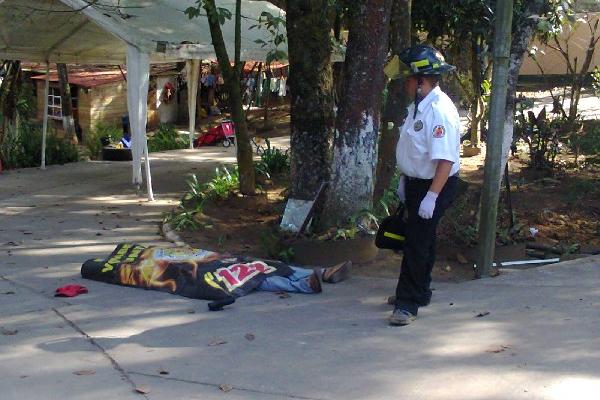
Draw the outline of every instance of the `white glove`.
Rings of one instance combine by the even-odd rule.
[[[400,175],[398,185],[396,193],[400,201],[400,202],[404,203],[406,200],[406,196],[405,183],[406,179],[405,175]]]
[[[418,214],[421,218],[426,219],[431,219],[433,215],[436,204],[436,199],[437,201],[438,194],[430,191],[428,191],[426,195],[422,201],[419,208]]]

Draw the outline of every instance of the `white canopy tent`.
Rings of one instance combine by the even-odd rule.
[[[208,21],[203,16],[190,20],[183,10],[197,5],[194,0],[103,0],[99,1],[81,0],[0,0],[0,59],[13,59],[42,62],[62,62],[66,63],[127,65],[128,108],[132,135],[133,181],[135,185],[142,185],[141,159],[144,154],[148,199],[153,199],[146,133],[147,100],[150,62],[187,61],[188,96],[190,127],[190,147],[192,144],[196,111],[196,92],[198,85],[199,59],[216,59],[212,43]],[[242,0],[242,59],[263,60],[272,49],[256,43],[258,39],[268,42],[271,38],[267,30],[251,29],[264,11],[276,15],[283,15],[283,11],[268,2]],[[221,29],[230,55],[234,55],[234,20],[227,20]],[[217,6],[231,11],[235,10],[235,0],[216,0]],[[47,115],[44,119],[44,132],[46,131]],[[280,50],[286,51],[284,44],[279,46]]]

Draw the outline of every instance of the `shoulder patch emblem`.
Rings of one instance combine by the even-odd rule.
[[[414,123],[414,130],[417,132],[423,129],[423,122],[420,120],[419,120]]]
[[[433,132],[433,137],[436,138],[443,138],[445,135],[445,130],[444,126],[440,125],[438,125],[434,127]]]

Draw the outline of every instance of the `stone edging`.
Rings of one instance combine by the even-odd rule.
[[[161,232],[165,239],[166,239],[171,242],[180,247],[184,247],[189,245],[188,244],[182,240],[176,230],[174,230],[168,222],[162,222],[161,227]]]

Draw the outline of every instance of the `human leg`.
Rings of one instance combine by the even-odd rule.
[[[432,292],[430,288],[431,274],[435,261],[435,250],[436,228],[445,211],[451,203],[454,196],[456,185],[456,178],[450,178],[438,197],[433,217],[429,219],[424,219],[418,216],[418,210],[420,203],[429,188],[431,181],[421,180],[407,180],[406,201],[408,216],[406,238],[400,276],[396,291],[395,308],[405,311],[416,317],[419,307],[429,304]]]
[[[279,276],[270,276],[266,278],[256,290],[267,291],[275,292],[282,291],[296,293],[317,293],[321,291],[320,281],[315,270],[296,267],[291,267],[294,272],[290,275],[285,277]]]

